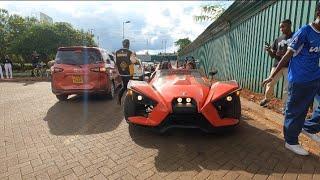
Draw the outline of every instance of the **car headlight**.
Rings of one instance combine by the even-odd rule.
[[[240,90],[242,89],[238,89],[229,93],[224,96],[220,97],[220,98],[213,101],[212,102],[213,106],[214,105],[218,112],[220,118],[238,118],[238,116],[234,110],[235,106],[240,106],[241,108],[240,101]]]
[[[156,101],[142,94],[131,89],[129,89],[127,93],[127,95],[132,96],[133,99],[136,103],[141,104],[154,106],[158,103]]]
[[[127,93],[127,96],[130,96],[135,104],[135,112],[137,116],[141,116],[148,117],[151,112],[152,112],[154,108],[157,104],[158,103],[154,100],[142,94],[131,89],[129,89]]]
[[[189,104],[193,101],[192,98],[188,97],[187,98],[185,97],[178,97],[172,101],[174,101],[174,103],[187,104]]]

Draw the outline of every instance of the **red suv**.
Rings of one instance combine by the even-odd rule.
[[[52,87],[52,91],[58,99],[63,101],[67,99],[69,95],[74,94],[93,93],[104,94],[112,98],[114,97],[114,93],[116,88],[121,85],[121,78],[117,69],[115,66],[115,61],[114,56],[106,51],[106,50],[95,47],[60,47],[56,55],[55,62],[51,69],[52,77],[51,85]]]

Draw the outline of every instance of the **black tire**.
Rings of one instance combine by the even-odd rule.
[[[115,95],[115,86],[113,81],[112,81],[110,89],[107,95],[108,98],[110,99],[114,99]]]
[[[133,100],[132,96],[125,95],[127,96],[125,96],[124,107],[124,113],[125,119],[128,123],[129,122],[128,120],[128,116],[129,117],[135,116],[135,104]]]
[[[56,95],[57,99],[60,101],[66,101],[68,99],[68,95]]]

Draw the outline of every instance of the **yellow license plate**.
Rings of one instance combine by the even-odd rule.
[[[72,79],[73,83],[78,84],[83,83],[83,80],[82,76],[72,76]]]

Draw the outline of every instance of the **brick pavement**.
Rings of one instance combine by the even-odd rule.
[[[310,157],[300,157],[286,151],[283,146],[283,141],[280,128],[265,121],[244,107],[243,112],[243,121],[237,131],[226,135],[210,135],[194,130],[181,130],[171,131],[164,135],[158,135],[142,129],[132,129],[124,122],[121,109],[115,102],[95,97],[73,97],[67,102],[58,102],[50,90],[50,82],[41,82],[13,83],[5,82],[0,84],[0,179],[251,179],[320,179],[319,150],[315,149]]]

